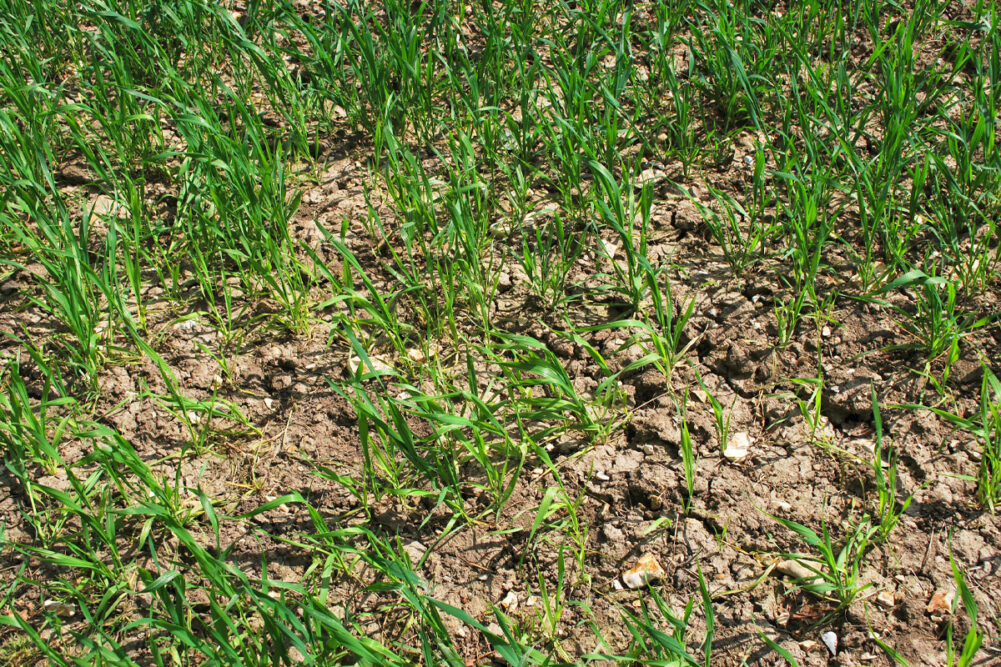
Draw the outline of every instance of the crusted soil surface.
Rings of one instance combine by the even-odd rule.
[[[296,490],[336,526],[362,525],[403,545],[432,595],[489,624],[491,606],[503,603],[510,616],[529,625],[539,622],[537,571],[554,585],[561,550],[568,572],[558,640],[567,658],[601,652],[588,623],[594,621],[612,647],[627,642],[619,608],[634,609],[638,593],[622,589],[619,576],[643,554],[653,554],[666,570],[661,593],[678,613],[698,591],[698,569],[706,579],[716,614],[715,664],[754,663],[768,654],[758,631],[776,639],[802,664],[892,664],[870,635],[874,633],[914,665],[941,665],[946,616],[926,611],[934,592],[954,590],[949,553],[963,566],[985,617],[996,620],[1001,538],[996,519],[975,505],[973,482],[980,462],[976,442],[926,410],[883,408],[884,441],[899,450],[900,491],[914,498],[887,543],[872,548],[864,559],[859,581],[869,586],[851,607],[816,626],[835,606],[802,592],[774,568],[782,552],[804,552],[804,545],[768,515],[780,516],[840,537],[872,509],[874,429],[871,388],[884,406],[931,402],[937,395],[924,378],[922,356],[891,346],[907,342],[893,320],[863,302],[841,298],[824,321],[806,322],[786,346],[776,346],[772,302],[780,286],[764,272],[733,281],[715,247],[702,236],[690,205],[667,194],[656,201],[651,254],[672,258],[676,300],[696,299],[687,329],[688,363],[678,364],[669,380],[652,367],[623,375],[624,422],[602,443],[566,436],[552,446],[553,461],[579,503],[584,570],[571,556],[572,536],[558,531],[530,540],[536,510],[554,481],[548,468],[528,463],[503,510],[455,530],[434,503],[412,505],[384,497],[365,515],[357,498],[329,472],[356,480],[363,475],[356,416],[328,380],[348,377],[350,350],[332,341],[322,316],[307,335],[296,336],[253,325],[228,360],[228,375],[205,351],[219,348],[215,332],[165,301],[150,319],[151,336],[189,397],[222,397],[238,406],[253,428],[219,422],[201,452],[190,450],[182,425],[151,398],[136,399],[163,381],[152,362],[112,363],[100,380],[95,414],[126,437],[157,470],[181,476],[186,487],[202,489],[233,517]],[[313,560],[295,541],[310,519],[289,505],[247,519],[224,521],[220,537],[233,562],[251,572],[265,563],[271,576],[297,582]],[[505,328],[545,341],[583,392],[601,378],[583,348],[563,338],[512,270],[495,300],[497,315],[511,311]],[[365,216],[362,178],[351,178],[356,161],[342,158],[306,194],[295,228],[304,241],[329,252],[315,230],[327,220]],[[959,413],[975,411],[981,379],[979,359],[1001,359],[1001,334],[996,325],[966,338],[944,388]],[[343,604],[372,614],[369,631],[388,639],[396,629],[391,600],[365,590],[366,572],[339,583]],[[15,290],[4,289],[3,329],[44,339],[49,326]],[[688,388],[687,416],[697,461],[693,501],[687,513],[678,398]],[[750,446],[740,461],[723,456],[711,406],[698,378],[727,411],[731,438],[741,433]],[[622,369],[642,353],[625,345],[621,331],[587,333],[585,341]],[[810,394],[793,379],[824,377],[818,424],[812,426],[798,407]],[[19,502],[4,485],[0,506],[8,540],[29,539],[20,529]],[[449,619],[471,661],[490,660],[491,650],[462,623]],[[348,237],[374,277],[381,270],[359,225]],[[607,304],[582,302],[578,326],[607,313]],[[38,603],[27,585],[15,604],[28,616]],[[830,657],[819,636],[825,630],[838,634],[838,656]],[[441,346],[440,363],[458,365],[461,351]],[[577,266],[581,278],[595,273],[598,261],[592,254]],[[850,284],[850,275],[825,276],[834,288]],[[4,338],[4,356],[19,352]]]
[[[641,593],[622,586],[622,574],[644,554],[654,555],[666,572],[654,585],[677,616],[695,598],[691,627],[696,636],[706,624],[698,601],[701,572],[716,612],[713,665],[775,664],[779,657],[762,642],[761,633],[782,645],[801,665],[892,665],[875,636],[913,665],[943,665],[949,613],[928,609],[935,593],[955,591],[950,554],[964,570],[987,632],[982,664],[1001,664],[997,634],[1001,625],[1001,528],[996,517],[977,504],[975,480],[982,456],[974,437],[914,404],[937,405],[966,416],[978,409],[984,363],[1001,375],[1001,329],[996,318],[965,337],[944,381],[944,359],[928,360],[888,310],[861,298],[856,275],[841,243],[829,245],[816,293],[833,297],[824,316],[805,317],[788,342],[779,344],[774,305],[789,296],[773,266],[753,266],[736,279],[683,188],[711,207],[706,184],[742,198],[753,171],[739,135],[729,158],[697,176],[683,174],[680,165],[650,161],[643,173],[655,191],[647,257],[668,266],[676,311],[695,301],[681,342],[687,351],[668,376],[649,365],[622,372],[621,402],[602,418],[618,424],[597,441],[571,428],[546,445],[553,467],[529,454],[506,503],[489,513],[472,477],[465,508],[476,520],[456,522],[420,479],[407,481],[425,495],[362,497],[350,481],[366,478],[357,415],[337,387],[351,376],[354,351],[338,330],[336,305],[315,311],[307,333],[290,334],[271,323],[269,302],[237,299],[241,337],[226,342],[201,317],[196,287],[178,297],[151,285],[147,297],[149,339],[189,398],[226,400],[247,420],[207,417],[202,441],[194,447],[185,426],[155,396],[165,392],[160,368],[140,355],[118,354],[104,367],[92,405],[95,420],[117,430],[158,473],[211,498],[221,519],[218,537],[203,518],[191,530],[242,570],[292,582],[315,580],[317,552],[302,540],[314,528],[310,515],[292,502],[242,519],[261,505],[295,492],[318,511],[331,529],[366,528],[406,552],[431,596],[463,610],[489,627],[495,607],[551,644],[560,660],[577,661],[630,644],[622,612],[641,613]],[[502,262],[490,317],[498,329],[539,339],[560,360],[577,391],[587,397],[606,376],[589,350],[598,351],[616,373],[645,355],[626,328],[596,328],[620,316],[620,306],[588,288],[598,274],[611,272],[607,257],[588,249],[569,273],[570,306],[558,314],[532,293],[514,257],[522,243],[515,212],[507,212],[491,250]],[[373,209],[388,228],[396,216],[367,165],[373,147],[345,132],[326,141],[319,172],[294,175],[305,192],[291,230],[339,275],[344,262],[320,230],[339,230],[377,288],[394,291],[386,252],[369,234]],[[776,516],[828,533],[837,544],[875,514],[873,390],[881,406],[883,445],[897,450],[899,495],[913,498],[885,543],[869,545],[858,574],[861,591],[848,609],[800,589],[778,565],[791,553],[812,553]],[[21,372],[37,399],[43,386],[16,336],[43,343],[60,332],[35,305],[29,267],[0,283],[0,359],[21,358]],[[366,620],[365,632],[387,643],[410,630],[396,597],[377,588],[373,573],[361,565],[331,582],[328,600]],[[373,353],[418,387],[428,376],[424,364],[437,364],[448,376],[463,377],[471,366],[484,387],[494,370],[467,341],[440,340],[410,359],[375,341]],[[453,617],[445,620],[469,665],[500,663],[480,634]],[[28,500],[1,483],[0,521],[10,542],[30,542],[21,514]],[[44,579],[46,568],[7,549],[0,557],[0,581]],[[554,591],[562,571],[564,609],[555,629],[545,627],[539,579]],[[579,506],[535,522],[550,488],[561,483]],[[687,420],[695,456],[694,492],[689,503],[681,451],[683,420]],[[22,582],[12,600],[23,619],[39,618],[39,592]],[[731,442],[746,444],[746,455],[726,457],[711,398],[722,406]],[[540,185],[530,198],[530,211],[543,220],[556,197]],[[988,288],[969,308],[985,315],[998,312],[998,292]],[[87,202],[98,198],[82,185],[65,169],[61,186]],[[403,297],[394,305],[401,321],[419,325]],[[67,463],[87,454],[72,440],[62,443]],[[330,299],[329,285],[319,278],[313,289],[316,304]],[[420,418],[406,416],[416,436],[430,432]],[[832,656],[820,635],[836,634],[838,651]],[[57,488],[66,480],[38,474],[44,484]],[[910,298],[902,293],[890,297],[907,310]],[[369,380],[373,391],[400,389]],[[965,619],[952,632],[962,638]]]

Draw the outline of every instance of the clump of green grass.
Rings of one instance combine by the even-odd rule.
[[[968,478],[977,483],[977,497],[982,506],[994,513],[1001,498],[1001,384],[990,368],[984,365],[978,405],[976,412],[965,417],[937,407],[927,407],[916,404],[907,404],[899,407],[929,410],[945,420],[955,428],[969,433],[975,437],[980,449],[980,465],[978,473],[975,478]]]
[[[792,520],[771,516],[774,520],[800,537],[812,551],[808,554],[796,553],[783,553],[781,557],[792,559],[816,575],[794,582],[797,586],[808,592],[831,602],[835,606],[828,618],[849,608],[862,593],[872,585],[861,583],[860,577],[872,539],[879,529],[872,524],[868,514],[864,514],[857,522],[847,525],[844,538],[836,543],[830,535],[826,522],[822,522],[822,535],[818,534],[810,528]]]
[[[913,500],[913,493],[900,501],[898,494],[897,446],[888,447],[883,441],[883,423],[875,387],[871,390],[875,435],[872,464],[875,477],[878,500],[878,508],[876,514],[880,519],[879,528],[880,538],[885,541]]]

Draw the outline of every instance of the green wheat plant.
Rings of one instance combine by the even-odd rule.
[[[956,283],[940,276],[930,275],[918,269],[914,269],[898,277],[881,288],[880,293],[885,293],[895,290],[909,289],[913,297],[913,310],[892,303],[880,302],[904,317],[896,322],[916,340],[919,347],[924,350],[931,360],[949,352],[949,364],[957,357],[960,340],[975,330],[984,326],[990,321],[989,316],[978,317],[973,313],[963,311],[958,300],[959,294]]]
[[[897,448],[885,444],[883,440],[883,423],[875,387],[871,387],[871,397],[875,434],[873,457],[873,469],[875,477],[878,500],[878,508],[875,515],[879,518],[879,538],[885,541],[909,507],[913,499],[913,493],[901,500],[898,496]],[[884,467],[884,456],[886,461]]]
[[[964,572],[957,564],[950,548],[950,562],[954,578],[959,594],[958,599],[953,604],[952,614],[949,620],[946,632],[946,664],[950,667],[966,667],[973,665],[980,647],[983,642],[984,634],[978,626],[978,608],[976,600],[965,580]],[[953,638],[956,609],[960,601],[967,616],[970,626],[958,651]]]
[[[707,584],[700,568],[698,568],[699,593],[705,618],[706,629],[698,646],[701,653],[701,660],[697,660],[688,650],[689,641],[688,633],[694,608],[695,598],[690,598],[679,619],[662,597],[653,587],[649,592],[652,606],[645,597],[641,599],[641,611],[639,615],[623,611],[623,619],[631,637],[632,645],[626,655],[644,664],[657,664],[677,667],[702,665],[706,667],[712,664],[712,643],[715,636],[715,613]]]
[[[811,549],[811,553],[782,553],[781,557],[793,560],[816,575],[795,582],[796,586],[814,595],[832,602],[835,606],[833,614],[848,608],[871,584],[862,584],[860,579],[866,556],[870,549],[872,540],[880,528],[873,525],[868,514],[863,515],[857,522],[847,525],[845,536],[838,542],[833,541],[826,522],[822,520],[822,531],[820,535],[808,527],[794,521],[765,514],[794,533]]]
[[[680,408],[681,420],[679,448],[682,458],[682,466],[684,474],[686,495],[684,502],[684,508],[686,515],[691,508],[695,489],[695,484],[697,473],[697,460],[691,437],[687,416],[687,405],[688,393],[687,389],[681,400]]]
[[[916,404],[906,404],[899,407],[914,409],[927,409],[940,417],[957,429],[965,431],[975,436],[981,449],[981,458],[980,467],[976,478],[969,481],[976,481],[978,499],[982,506],[994,513],[1001,498],[1001,383],[991,369],[984,365],[979,400],[975,413],[965,417],[937,407],[927,407]]]
[[[700,375],[696,370],[696,378],[702,390],[706,395],[712,409],[716,433],[721,455],[724,455],[727,450],[731,428],[732,410],[725,408],[703,381]]]
[[[707,206],[690,194],[686,193],[690,201],[695,205],[714,238],[720,246],[735,277],[739,277],[746,270],[766,254],[765,250],[774,233],[773,226],[765,218],[765,210],[771,203],[768,189],[765,184],[765,153],[757,150],[753,159],[753,183],[752,196],[746,203],[746,208],[729,194],[710,187],[709,192],[715,204]]]
[[[644,264],[647,260],[648,239],[652,201],[652,191],[649,185],[643,185],[638,198],[626,174],[619,182],[604,165],[593,161],[588,164],[596,182],[595,201],[601,216],[601,222],[615,233],[616,245],[624,255],[624,261],[619,262],[606,246],[603,254],[610,261],[615,277],[615,283],[609,288],[620,295],[631,313],[639,310],[647,291],[647,280]]]

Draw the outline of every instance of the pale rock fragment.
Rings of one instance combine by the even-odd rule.
[[[951,610],[955,597],[955,590],[950,590],[946,591],[940,589],[935,592],[929,602],[927,608],[927,612],[931,614],[940,611],[947,611]]]
[[[821,639],[832,657],[837,656],[838,642],[838,637],[833,631],[829,631],[821,635]]]
[[[504,599],[499,604],[508,612],[512,612],[516,610],[518,606],[518,598],[513,590],[508,592]]]
[[[785,575],[793,579],[800,580],[805,584],[809,584],[816,583],[820,578],[817,573],[794,559],[789,559],[779,562],[775,569],[780,573]]]
[[[44,610],[51,612],[60,617],[65,618],[74,616],[76,612],[76,608],[73,604],[51,599],[48,599],[43,602],[42,606]]]
[[[634,566],[623,573],[622,578],[623,583],[630,589],[636,589],[663,578],[667,573],[653,554],[643,554]]]
[[[738,432],[729,436],[723,453],[726,458],[733,461],[739,461],[747,457],[749,450],[753,440],[746,432]]]
[[[610,241],[602,240],[602,245],[607,257],[610,259],[613,259],[615,255],[618,248],[618,245]]]
[[[101,194],[97,196],[91,203],[88,212],[92,216],[113,216],[120,219],[129,217],[129,211],[119,203],[106,195]]]
[[[410,559],[412,563],[416,564],[422,559],[427,551],[427,547],[417,540],[414,540],[404,545],[403,549]]]
[[[662,176],[659,170],[652,168],[647,168],[642,171],[639,178],[638,185],[654,184],[661,180]]]
[[[440,344],[433,342],[428,345],[427,354],[419,347],[415,347],[408,350],[407,356],[412,362],[420,364],[426,362],[431,357],[437,357],[441,350]],[[373,364],[377,360],[373,357]]]
[[[392,366],[380,355],[369,355],[370,367],[367,372],[387,372],[392,371]],[[352,375],[356,374],[362,365],[362,360],[356,355],[352,355],[348,360],[348,366]]]

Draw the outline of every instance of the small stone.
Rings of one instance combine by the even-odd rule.
[[[642,587],[665,576],[666,572],[653,554],[643,554],[632,568],[623,573],[622,578],[623,583],[630,589],[634,589]]]
[[[831,336],[832,332],[829,326],[825,325],[824,325],[822,329],[821,334],[823,337],[828,338]]]
[[[510,225],[500,224],[494,224],[489,229],[490,236],[496,239],[502,239],[507,237],[511,234],[511,229]]]
[[[595,478],[600,481],[604,481],[606,482],[610,480],[610,476],[603,471],[599,471],[595,473]]]
[[[739,461],[747,457],[750,445],[753,441],[746,432],[737,432],[729,436],[723,453],[725,458],[735,461]]]
[[[273,409],[274,401],[271,397],[265,397],[263,402],[265,406],[268,410]]]
[[[513,590],[508,592],[504,599],[499,603],[506,611],[511,612],[515,611],[518,606],[518,598]]]
[[[831,656],[834,657],[837,655],[838,641],[837,635],[833,631],[829,631],[821,635],[821,641],[823,642]]]
[[[877,602],[887,608],[892,608],[895,604],[895,599],[893,593],[889,591],[880,591],[876,597]]]
[[[427,547],[418,541],[414,540],[403,546],[403,548],[410,558],[413,563],[418,563],[427,551]]]
[[[76,612],[75,606],[70,603],[50,599],[44,601],[42,605],[43,609],[53,613],[60,617],[66,618],[74,616]]]
[[[642,171],[639,178],[639,184],[644,185],[650,183],[655,183],[659,180],[660,174],[658,170],[651,168],[647,168]]]
[[[947,611],[951,610],[955,597],[955,590],[951,590],[945,591],[941,590],[937,590],[933,595],[927,607],[927,612],[930,614],[939,611]]]
[[[105,195],[98,195],[91,204],[89,210],[89,215],[103,216],[112,215],[118,218],[128,217],[128,211],[113,199]]]
[[[780,562],[775,569],[782,574],[794,579],[801,580],[806,584],[814,583],[820,579],[817,573],[794,559],[789,559]]]
[[[370,355],[369,358],[371,369],[364,369],[363,372],[387,372],[392,371],[392,367],[379,355]],[[356,374],[362,365],[361,358],[353,354],[348,360],[348,367],[352,375]]]

